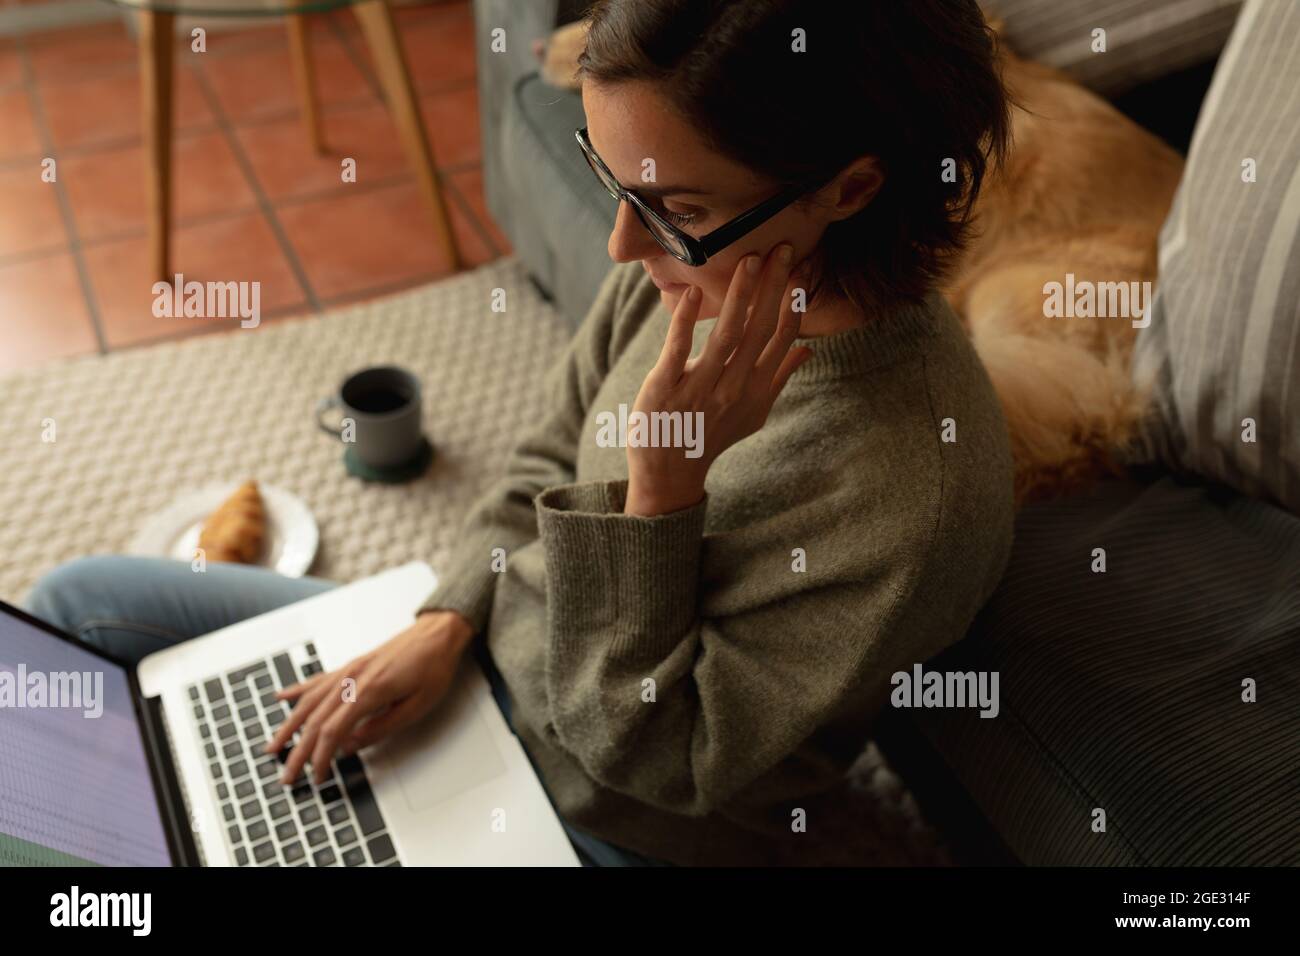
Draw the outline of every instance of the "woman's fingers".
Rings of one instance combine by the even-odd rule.
[[[341,699],[332,694],[319,701],[310,718],[303,725],[297,742],[290,753],[280,779],[281,784],[288,785],[295,781],[310,757],[314,756],[314,751],[323,723],[336,710],[336,703],[341,704]]]
[[[710,386],[721,376],[725,364],[742,339],[749,306],[758,282],[762,259],[757,255],[748,255],[741,259],[734,273],[718,319],[694,368]]]
[[[767,258],[758,286],[752,309],[741,340],[719,379],[719,385],[727,384],[739,391],[755,368],[756,361],[777,330],[782,312],[782,297],[790,276],[793,251],[789,243],[781,243]]]
[[[413,694],[397,704],[382,712],[371,715],[364,723],[354,729],[343,742],[342,751],[345,755],[349,755],[386,737],[403,729],[424,714],[425,709],[419,697]]]
[[[311,752],[311,760],[314,784],[320,785],[328,774],[330,764],[339,745],[351,732],[353,728],[364,716],[363,709],[354,703],[349,706],[340,705],[334,709],[334,713],[322,722],[319,733]]]
[[[754,365],[754,374],[763,383],[772,383],[800,330],[802,314],[794,310],[794,298],[802,278],[790,278],[785,287],[775,332],[771,335]]]
[[[322,673],[317,673],[300,682],[278,691],[275,695],[278,700],[295,700],[316,685],[326,675]]]
[[[301,728],[298,739],[289,751],[280,778],[282,784],[290,784],[297,778],[310,752],[310,748],[307,744],[309,734],[314,741],[314,725],[310,720],[326,701],[325,695],[314,695],[300,702],[291,715],[291,719],[298,715],[298,723]],[[289,737],[279,740],[288,728],[288,720],[282,726],[272,742],[281,746],[292,737],[293,730],[289,730]],[[300,715],[296,714],[300,710],[304,712]]]
[[[315,707],[327,692],[327,684],[320,678],[334,675],[319,674],[314,677],[312,681],[293,686],[303,689],[295,694],[297,700],[296,704],[268,742],[265,749],[267,753],[277,753],[297,730],[310,716]]]
[[[345,674],[360,676],[363,665],[360,660],[343,669],[319,676],[324,678],[303,695],[267,745],[267,752],[276,753],[298,732],[299,738],[285,762],[281,782],[286,784],[295,780],[313,751],[321,726],[344,702],[342,678]],[[349,695],[354,701],[356,695]]]
[[[698,317],[702,300],[702,290],[693,285],[681,297],[671,319],[669,330],[656,368],[667,386],[674,384],[680,379],[692,348],[695,324]]]

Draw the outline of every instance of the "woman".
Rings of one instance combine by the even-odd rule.
[[[608,249],[616,264],[553,379],[547,416],[516,449],[505,476],[472,510],[454,559],[410,628],[364,658],[284,692],[297,705],[268,747],[274,751],[298,734],[284,773],[323,772],[334,753],[355,751],[419,719],[439,702],[467,646],[495,667],[499,697],[577,846],[598,862],[703,864],[871,862],[852,838],[853,799],[842,780],[891,688],[891,677],[958,640],[1003,573],[1012,538],[1012,471],[1007,430],[988,378],[936,287],[967,235],[969,212],[987,165],[1006,149],[1008,104],[993,64],[993,42],[974,0],[920,0],[811,5],[791,0],[603,0],[595,5],[581,69],[587,124],[577,146],[620,206]],[[29,600],[34,611],[118,653],[135,656],[330,587],[233,566],[214,566],[199,586],[184,564],[99,557],[56,568]],[[622,406],[703,429],[690,449],[684,432],[612,442],[608,422]],[[337,686],[344,675],[356,679],[355,704],[344,708]]]

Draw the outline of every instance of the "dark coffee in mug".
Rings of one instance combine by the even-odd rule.
[[[392,366],[378,366],[364,369],[352,374],[342,383],[337,394],[322,400],[316,410],[317,423],[325,432],[353,445],[351,452],[359,462],[374,468],[398,467],[417,459],[425,442],[421,427],[421,391],[418,379],[408,371]],[[335,409],[343,417],[338,425],[325,423],[324,414]]]
[[[370,414],[382,414],[398,410],[410,402],[410,396],[396,390],[387,388],[373,388],[350,397],[349,402],[356,410]]]

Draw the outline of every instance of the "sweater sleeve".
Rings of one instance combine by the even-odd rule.
[[[855,555],[837,554],[830,574],[796,574],[789,570],[791,543],[784,532],[773,536],[760,551],[786,567],[784,587],[761,594],[730,594],[723,602],[708,594],[707,568],[702,580],[703,529],[708,497],[690,509],[654,517],[623,515],[627,481],[577,483],[547,490],[538,499],[539,524],[547,568],[547,687],[554,738],[601,785],[670,812],[696,817],[722,811],[742,791],[758,800],[765,776],[850,703],[878,708],[888,696],[891,675],[959,638],[964,624],[948,617],[948,608],[971,602],[944,599],[943,587],[964,587],[960,570],[946,577],[931,557],[939,513],[932,506],[901,513],[882,508]],[[815,792],[824,781],[805,777],[806,792]],[[939,581],[935,593],[923,589],[924,581]],[[809,554],[809,560],[827,561],[828,554]],[[780,796],[798,797],[799,785]]]
[[[474,503],[463,525],[446,573],[440,576],[437,587],[415,613],[443,609],[456,610],[469,620],[477,634],[484,632],[499,575],[492,568],[493,549],[502,548],[507,554],[538,537],[537,520],[533,499],[542,490],[574,480],[576,450],[587,409],[609,368],[615,326],[634,272],[627,267],[614,266],[607,275],[588,314],[556,368],[550,373],[543,402],[537,407],[548,410],[511,452],[504,475]]]

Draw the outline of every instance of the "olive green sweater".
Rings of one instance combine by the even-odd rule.
[[[791,378],[762,429],[721,454],[707,475],[705,500],[688,510],[649,518],[622,514],[628,475],[625,448],[598,446],[596,414],[631,406],[665,339],[670,316],[639,262],[614,266],[550,384],[534,425],[513,454],[504,477],[472,508],[451,565],[422,609],[457,609],[481,632],[510,692],[515,728],[566,821],[614,844],[679,864],[872,863],[861,795],[846,786],[844,773],[865,745],[872,718],[889,699],[891,675],[926,660],[961,637],[1005,570],[1013,533],[1012,466],[1006,425],[989,380],[955,316],[937,295],[923,308],[902,309],[844,333],[798,340],[816,352]],[[717,320],[710,318],[696,328],[695,355]],[[493,571],[493,551],[507,552],[505,571]]]

